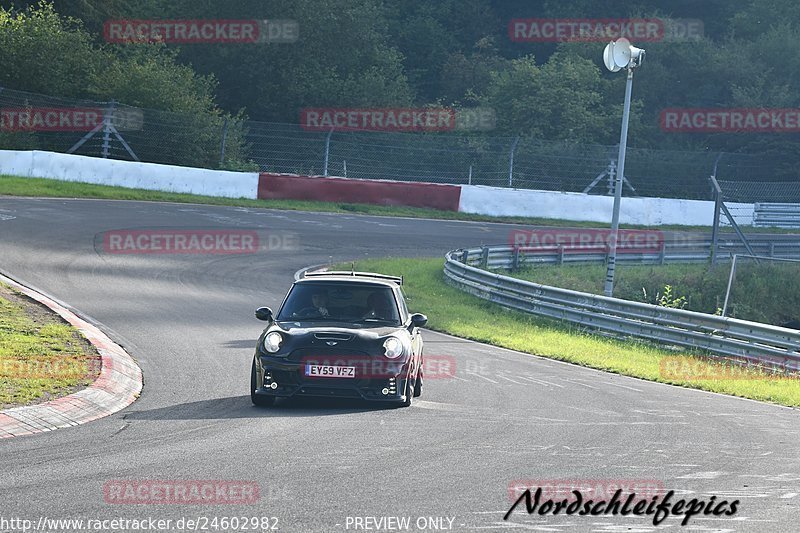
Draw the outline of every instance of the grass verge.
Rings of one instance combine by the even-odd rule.
[[[18,293],[6,285],[0,283],[0,409],[46,401],[67,395],[92,383],[99,373],[100,357],[92,345],[82,337],[77,331],[48,309]]]
[[[671,350],[638,340],[622,341],[585,333],[572,326],[506,309],[465,293],[445,284],[442,269],[444,259],[388,259],[356,261],[357,270],[405,276],[404,287],[410,310],[428,314],[430,329],[473,340],[584,366],[639,378],[790,406],[800,406],[800,380],[772,376],[756,370],[748,370],[711,361],[691,352]]]
[[[706,264],[639,265],[617,265],[614,296],[623,299],[680,308],[710,314],[718,313],[723,306],[731,267],[730,263],[711,266]],[[726,316],[795,328],[800,324],[800,263],[762,261],[760,265],[741,257],[738,262]],[[605,265],[588,265],[566,264],[562,266],[544,265],[535,266],[510,274],[505,271],[499,273],[538,283],[600,295],[604,294]]]
[[[604,228],[611,224],[530,217],[500,217],[411,207],[291,200],[262,200],[222,198],[190,194],[162,192],[156,191],[37,178],[28,178],[4,175],[0,175],[0,195],[32,197],[87,198],[100,199],[154,201],[291,210],[319,212],[362,214],[369,215],[501,223],[543,226]],[[657,226],[661,230],[692,231],[710,232],[709,227],[673,226]],[[791,230],[756,228],[742,228],[747,231],[786,233]],[[622,228],[647,228],[647,226],[621,224]]]

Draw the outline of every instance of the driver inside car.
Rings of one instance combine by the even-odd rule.
[[[292,313],[292,317],[304,317],[309,318],[313,316],[317,316],[325,318],[329,317],[330,313],[328,309],[328,296],[327,291],[320,289],[312,293],[310,305],[302,308]]]
[[[318,291],[312,294],[312,305],[322,317],[329,317],[329,312],[327,308],[328,302],[328,296],[326,291]]]

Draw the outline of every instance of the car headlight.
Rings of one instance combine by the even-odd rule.
[[[384,354],[387,358],[394,359],[398,358],[403,354],[404,350],[403,344],[398,338],[394,337],[388,337],[384,342],[383,346],[384,348]]]
[[[283,340],[282,336],[278,331],[274,331],[267,334],[264,340],[264,346],[265,350],[269,353],[274,353],[278,351]]]

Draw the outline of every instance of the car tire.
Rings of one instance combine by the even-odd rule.
[[[423,362],[421,359],[420,365],[415,383],[413,397],[419,397],[422,395],[423,385]]]
[[[255,361],[252,362],[251,369],[250,387],[251,395],[251,400],[254,405],[258,407],[268,407],[273,405],[275,401],[275,396],[267,396],[257,395],[255,391],[257,387],[256,380],[256,370]]]

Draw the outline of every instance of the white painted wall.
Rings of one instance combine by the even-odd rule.
[[[496,216],[522,216],[609,223],[612,215],[613,197],[576,193],[502,188],[462,184],[459,211],[463,212]],[[714,202],[709,201],[655,198],[635,198],[623,197],[620,213],[620,222],[624,224],[712,226]],[[739,225],[752,225],[754,204],[726,204]]]
[[[41,151],[18,151],[0,150],[0,173],[26,177],[36,177],[153,190],[235,198],[257,198],[258,173],[221,171],[148,163],[141,163]],[[524,216],[607,223],[611,220],[613,198],[605,196],[522,189],[512,189],[462,184],[459,211],[496,216]],[[634,198],[624,197],[621,206],[620,222],[625,224],[710,226],[713,218],[713,202],[707,201],[653,198]],[[754,204],[727,204],[737,222],[743,225],[753,225]]]
[[[234,198],[256,198],[259,178],[257,172],[250,173],[223,171],[149,163],[143,163],[40,151],[20,151],[0,150],[0,173],[25,177],[33,177],[152,190]]]

